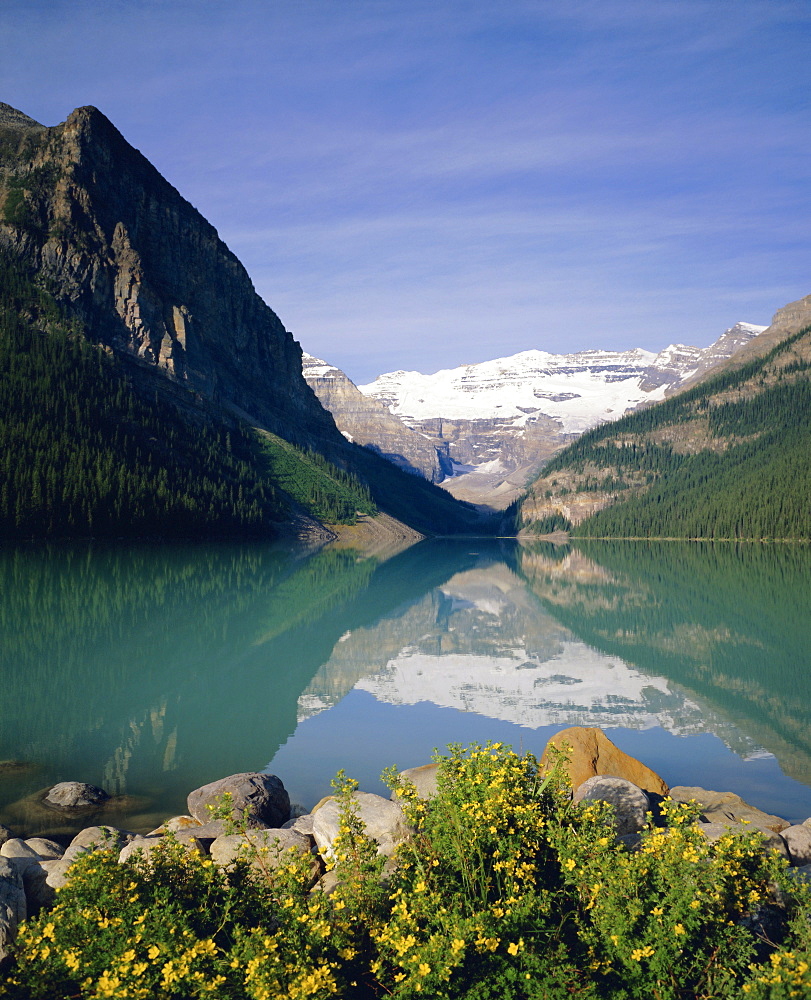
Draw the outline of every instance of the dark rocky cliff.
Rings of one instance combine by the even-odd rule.
[[[5,104],[0,107],[0,202],[3,206],[0,247],[38,275],[55,297],[80,322],[88,338],[132,360],[140,369],[152,369],[216,404],[244,411],[261,425],[299,443],[331,451],[341,446],[331,417],[321,407],[301,376],[301,349],[273,311],[257,295],[246,271],[215,230],[94,107],[76,109],[62,125],[46,129]]]

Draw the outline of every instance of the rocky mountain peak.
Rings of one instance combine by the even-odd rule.
[[[0,128],[28,129],[31,128],[44,128],[41,124],[32,118],[7,103],[0,102]]]

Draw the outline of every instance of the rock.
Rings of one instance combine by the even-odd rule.
[[[233,805],[232,816],[238,822],[242,822],[243,814],[247,809],[247,826],[252,827],[278,827],[289,818],[290,806],[289,797],[280,779],[275,775],[254,772],[235,774],[200,787],[189,794],[187,802],[190,814],[202,824],[207,824],[212,818],[208,805],[214,806],[223,794],[230,793]]]
[[[323,797],[315,804],[311,810],[311,814],[314,814],[320,809],[328,802],[334,801],[334,795],[328,795]]]
[[[121,849],[118,859],[119,863],[123,863],[139,852],[146,857],[158,846],[166,843],[167,837],[141,837],[137,836]],[[190,831],[175,835],[175,840],[189,851],[193,851],[203,855],[207,853],[202,844]]]
[[[47,867],[46,881],[49,886],[55,889],[63,887],[69,880],[69,869],[78,856],[96,848],[79,844],[70,844],[62,858],[50,863]]]
[[[12,830],[8,827],[0,823],[0,846],[10,839],[14,838],[14,834]]]
[[[446,477],[436,446],[426,435],[410,428],[382,402],[361,392],[343,371],[304,352],[302,359],[302,369],[304,377],[325,408],[331,412],[339,429],[355,443],[371,448],[408,472],[419,473],[432,482],[440,482]],[[448,460],[447,472],[452,468]]]
[[[202,846],[207,854],[211,845],[215,840],[225,835],[227,824],[222,820],[213,820],[206,824],[199,824],[194,827],[186,827],[172,832],[179,842],[188,842],[189,838],[193,838]]]
[[[327,896],[331,895],[337,888],[340,884],[340,880],[334,871],[328,871],[321,876],[314,887],[312,892],[320,892]]]
[[[114,827],[100,826],[92,826],[84,829],[77,834],[70,843],[68,851],[73,850],[73,857],[78,856],[78,848],[98,850],[103,849],[120,849],[127,843],[133,839],[136,835],[128,831],[123,831]]]
[[[27,905],[22,876],[6,858],[0,858],[0,962],[4,960],[8,954],[10,946],[15,938],[19,924],[27,915]]]
[[[645,826],[647,813],[650,808],[650,802],[647,795],[639,788],[629,781],[617,777],[596,775],[582,783],[574,792],[573,801],[577,803],[599,800],[607,802],[613,807],[615,815],[615,830],[618,837],[639,833]]]
[[[641,789],[655,800],[668,794],[668,786],[655,772],[634,758],[626,754],[613,744],[598,727],[571,727],[560,731],[548,741],[560,749],[565,743],[571,747],[567,769],[573,790],[577,790],[583,782],[596,775],[623,778]],[[545,769],[551,763],[547,745],[541,758],[541,768]]]
[[[313,818],[312,814],[305,814],[292,819],[282,825],[281,829],[289,829],[304,835],[312,837],[313,833]]]
[[[811,864],[811,828],[802,824],[787,827],[781,831],[780,835],[786,844],[790,861],[793,866],[801,867]]]
[[[43,866],[49,862],[41,862],[27,866],[22,874],[28,914],[29,917],[35,916],[39,911],[53,905],[56,895],[56,890],[48,884],[47,879],[50,869]]]
[[[180,815],[169,819],[164,822],[157,828],[151,832],[148,836],[158,836],[170,832],[176,832],[183,830],[200,827],[202,824],[192,816],[188,815]]]
[[[696,825],[699,829],[710,842],[715,842],[725,835],[732,833],[742,833],[746,834],[759,833],[764,834],[763,850],[773,850],[788,858],[788,849],[780,834],[770,830],[756,827],[750,824],[745,824],[710,822],[699,821]]]
[[[313,839],[291,829],[274,829],[248,830],[245,835],[235,834],[220,837],[212,843],[210,851],[212,859],[218,866],[228,866],[239,858],[253,859],[253,851],[259,852],[265,867],[274,868],[285,862],[285,852],[292,850],[299,854],[309,854],[313,846]],[[261,865],[252,860],[253,866],[261,869]],[[318,866],[318,859],[313,855],[314,865]]]
[[[61,858],[65,850],[58,842],[45,838],[34,837],[26,839],[25,844],[37,853],[39,857],[45,860],[52,860]]]
[[[378,853],[390,856],[395,852],[396,847],[410,836],[410,831],[401,807],[396,803],[374,794],[359,791],[354,793],[352,797],[356,804],[359,817],[365,824],[366,834],[378,843]],[[313,835],[319,848],[325,849],[328,856],[333,856],[332,844],[339,832],[340,818],[340,808],[338,802],[334,799],[325,803],[313,815]]]
[[[695,786],[674,786],[670,791],[671,798],[678,802],[696,801],[700,805],[703,818],[706,822],[733,825],[747,822],[761,829],[779,833],[790,825],[786,820],[764,812],[748,804],[739,796],[730,792],[719,792],[708,790]]]
[[[110,797],[104,790],[93,785],[82,782],[70,781],[59,783],[52,787],[45,796],[44,802],[49,805],[61,809],[86,809],[102,805]]]
[[[811,863],[800,867],[790,869],[793,876],[799,881],[811,884]]]
[[[399,773],[399,777],[414,784],[419,799],[428,799],[437,795],[437,777],[439,766],[437,762],[406,769]],[[391,795],[391,800],[396,800],[396,792]]]
[[[16,838],[12,838],[4,843],[0,848],[0,856],[7,858],[19,858],[28,859],[39,862],[40,858],[35,850],[27,845],[22,839]]]

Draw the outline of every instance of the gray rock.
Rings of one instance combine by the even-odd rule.
[[[167,842],[165,837],[153,837],[136,837],[124,846],[119,855],[119,863],[123,863],[139,852],[147,857],[155,848]],[[190,831],[174,835],[174,839],[189,851],[193,851],[202,855],[206,853],[204,847]]]
[[[0,962],[7,957],[9,948],[16,936],[19,923],[27,917],[27,904],[22,876],[6,858],[0,858]]]
[[[700,821],[696,825],[699,829],[710,842],[715,842],[726,834],[735,833],[751,834],[756,832],[764,835],[763,849],[776,851],[788,859],[789,854],[787,846],[781,835],[771,830],[756,827],[752,824],[720,823],[716,822],[710,823]]]
[[[316,883],[312,891],[321,893],[327,896],[331,895],[337,888],[340,884],[340,880],[334,871],[328,871],[321,876]]]
[[[791,826],[781,831],[779,835],[783,838],[788,849],[789,859],[792,865],[799,867],[811,864],[811,827],[801,824]]]
[[[92,826],[84,829],[77,834],[70,843],[68,850],[75,848],[86,848],[95,850],[104,849],[119,849],[134,838],[135,834],[112,827],[102,826]]]
[[[46,878],[47,883],[51,888],[56,889],[63,887],[69,880],[69,871],[71,866],[77,857],[91,849],[87,847],[79,845],[74,846],[70,845],[62,858],[49,864],[46,869],[47,873]]]
[[[130,858],[137,852],[147,855],[159,844],[164,843],[164,837],[146,837],[137,836],[125,844],[119,853],[118,862],[122,863],[126,861]]]
[[[313,815],[308,813],[287,821],[281,828],[293,830],[304,835],[312,837],[313,827]]]
[[[44,866],[47,862],[41,862],[27,866],[23,873],[23,882],[27,905],[28,917],[35,916],[40,910],[48,908],[53,905],[56,895],[55,889],[47,883],[47,879],[50,869]]]
[[[811,884],[811,863],[803,866],[789,869],[792,875],[799,881],[809,884]]]
[[[39,857],[45,860],[52,860],[61,858],[65,851],[64,847],[55,841],[45,838],[34,837],[26,839],[25,844],[37,853]]]
[[[378,843],[378,853],[388,856],[392,855],[399,844],[409,838],[410,830],[401,807],[396,803],[374,794],[359,791],[353,794],[359,816],[366,828],[366,834]],[[338,802],[333,799],[324,803],[313,815],[313,835],[319,848],[324,849],[329,856],[333,856],[333,842],[338,835],[340,823],[340,808]]]
[[[647,813],[650,808],[650,801],[644,791],[626,779],[610,776],[595,775],[581,784],[574,793],[573,800],[576,803],[599,800],[607,802],[614,808],[616,836],[620,837],[640,832],[645,826]]]
[[[289,818],[290,808],[289,796],[278,776],[264,773],[249,772],[229,776],[210,783],[190,792],[187,802],[189,813],[202,824],[207,824],[212,818],[208,805],[214,806],[223,794],[230,793],[233,805],[232,817],[240,823],[247,810],[247,826],[257,828],[278,827]]]
[[[414,784],[419,799],[427,799],[437,796],[437,776],[439,768],[438,762],[424,765],[406,769],[399,773],[399,777]],[[393,792],[390,796],[392,800],[396,800],[396,793]]]
[[[60,809],[86,809],[102,805],[110,797],[104,790],[93,785],[82,782],[69,781],[58,783],[50,789],[44,799],[44,803]]]
[[[248,830],[245,835],[237,834],[222,836],[213,842],[210,849],[212,859],[220,866],[227,866],[239,858],[251,858],[255,852],[259,852],[266,867],[275,868],[285,861],[285,855],[288,850],[292,850],[299,854],[307,854],[311,852],[313,844],[312,838],[290,829],[274,829]]]
[[[669,790],[671,798],[677,802],[696,801],[701,808],[702,820],[706,822],[733,825],[747,822],[761,829],[779,833],[790,825],[785,819],[764,812],[748,804],[738,795],[728,792],[718,792],[695,786],[675,786]]]
[[[34,849],[30,847],[21,838],[12,838],[4,843],[0,848],[0,856],[7,858],[21,858],[30,859],[34,861],[39,861],[40,857]]]

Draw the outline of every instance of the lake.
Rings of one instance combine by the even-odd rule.
[[[539,755],[549,737],[568,724],[601,726],[615,743],[659,772],[668,783],[735,791],[754,804],[796,822],[811,815],[811,600],[811,551],[807,546],[606,542],[564,546],[471,539],[423,542],[385,560],[338,547],[312,553],[275,544],[21,546],[0,552],[0,821],[22,834],[70,832],[70,824],[40,804],[37,792],[58,781],[73,779],[99,784],[116,797],[101,820],[144,832],[184,808],[188,791],[229,773],[266,769],[281,776],[294,802],[307,809],[330,790],[330,780],[341,767],[367,790],[386,793],[378,777],[384,767],[420,765],[449,743],[496,740]]]

